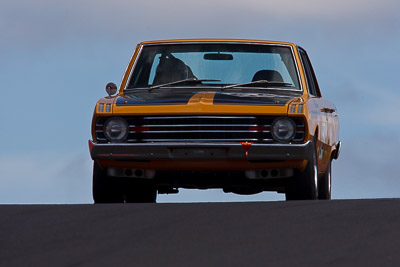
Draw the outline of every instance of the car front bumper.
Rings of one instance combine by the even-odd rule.
[[[149,161],[154,160],[238,160],[259,161],[308,160],[312,154],[313,144],[312,140],[302,144],[252,144],[247,146],[240,143],[193,143],[177,142],[143,143],[115,143],[101,144],[93,142],[89,140],[90,153],[93,160]]]

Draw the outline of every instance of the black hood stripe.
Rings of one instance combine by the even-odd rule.
[[[186,105],[189,101],[197,92],[187,92],[189,93],[169,94],[143,93],[137,93],[118,97],[116,103],[117,106],[133,106],[140,105],[138,106],[145,105]]]

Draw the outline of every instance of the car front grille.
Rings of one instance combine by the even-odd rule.
[[[129,126],[129,133],[126,142],[131,143],[156,142],[244,142],[242,141],[261,143],[269,143],[274,141],[271,132],[271,124],[276,117],[240,116],[148,116],[144,117],[124,117]],[[97,141],[102,142],[108,142],[104,134],[104,125],[108,118],[102,117],[97,119],[95,131]],[[292,118],[296,125],[296,134],[293,142],[300,142],[304,140],[305,132],[305,127],[302,118]]]

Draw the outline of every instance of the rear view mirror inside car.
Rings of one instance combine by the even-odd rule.
[[[228,54],[214,53],[208,53],[204,55],[204,59],[207,60],[233,60],[233,58],[232,54]]]

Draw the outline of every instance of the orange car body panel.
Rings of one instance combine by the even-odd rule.
[[[96,142],[96,127],[95,123],[97,118],[107,116],[159,115],[258,115],[300,117],[305,121],[305,142],[316,138],[317,142],[318,169],[320,174],[324,173],[329,162],[336,150],[339,142],[339,129],[338,114],[334,105],[320,96],[314,96],[310,95],[305,73],[298,47],[295,43],[254,40],[222,39],[197,39],[143,42],[138,45],[129,63],[116,96],[111,96],[100,99],[97,104],[93,117],[92,131],[93,141]],[[140,51],[143,45],[152,44],[185,43],[192,43],[209,42],[247,43],[252,44],[264,43],[292,46],[299,73],[300,83],[303,90],[301,96],[288,101],[285,105],[275,106],[226,104],[213,105],[215,90],[205,91],[194,94],[186,104],[164,105],[117,106],[116,101],[117,97],[122,96],[126,87]],[[168,160],[157,160],[146,162],[124,161],[117,161],[109,159],[97,160],[101,166],[106,167],[137,168],[161,170],[181,169],[186,170],[239,170],[273,168],[296,168],[302,170],[305,166],[308,160],[289,160],[281,162],[275,162],[253,163],[245,160],[229,161],[194,160],[182,160],[178,161]],[[109,111],[99,110],[99,105],[110,105]],[[294,110],[291,106],[295,106]]]

